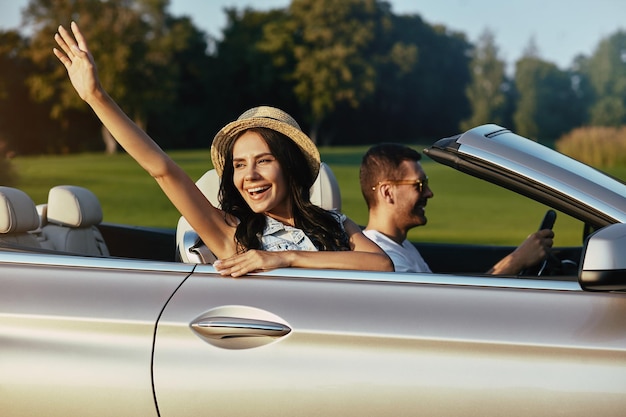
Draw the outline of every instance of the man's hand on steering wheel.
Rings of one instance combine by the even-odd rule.
[[[539,276],[550,275],[551,272],[560,265],[560,261],[552,255],[550,250],[553,244],[554,231],[552,231],[556,218],[556,212],[553,210],[548,210],[545,215],[542,221],[538,231],[531,235],[516,251],[523,250],[527,250],[527,253],[519,255],[526,255],[526,262],[528,266],[520,272],[520,275],[534,275]],[[527,244],[529,248],[524,248]]]

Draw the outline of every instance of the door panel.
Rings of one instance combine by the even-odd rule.
[[[7,257],[21,257],[26,263],[0,261],[0,415],[5,416],[117,416],[157,416],[150,371],[153,337],[157,318],[166,301],[189,273],[184,271],[137,270],[133,262],[77,257],[55,257],[38,254],[20,255],[11,254]]]
[[[342,272],[327,272],[336,279],[287,278],[270,275],[232,279],[196,272],[177,292],[165,310],[158,326],[154,362],[154,383],[161,417],[196,415],[242,416],[313,415],[369,416],[412,415],[450,416],[457,415],[622,415],[626,405],[626,300],[623,295],[564,290],[505,288],[470,285],[455,285],[431,283],[372,282],[372,274],[363,273],[364,281],[341,279]],[[218,346],[193,330],[191,324],[200,317],[213,316],[216,310],[223,319],[231,312],[230,318],[261,321],[270,318],[289,327],[289,333],[277,337],[257,336],[266,340],[256,346],[242,347],[239,338],[226,339]],[[392,279],[403,274],[381,274]]]

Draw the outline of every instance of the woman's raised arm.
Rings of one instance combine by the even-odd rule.
[[[192,179],[141,129],[128,117],[102,87],[99,80],[94,59],[90,52],[86,41],[77,24],[72,21],[71,26],[72,34],[61,25],[54,37],[60,49],[54,47],[53,52],[65,67],[71,82],[78,94],[92,109],[119,144],[155,179],[170,200],[196,231],[211,250],[219,257],[231,256],[235,251],[233,222],[226,222],[223,212],[212,205],[199,190]]]

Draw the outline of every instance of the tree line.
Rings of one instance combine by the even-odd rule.
[[[0,31],[0,148],[6,154],[68,153],[103,149],[103,138],[109,153],[115,150],[114,143],[72,88],[61,65],[51,53],[57,26],[76,19],[87,38],[104,86],[128,114],[164,148],[206,148],[219,128],[250,107],[263,104],[280,107],[292,114],[319,145],[359,145],[388,141],[411,143],[432,141],[484,123],[497,123],[533,139],[551,142],[579,126],[620,126],[626,124],[626,32],[619,31],[600,41],[592,55],[577,57],[570,68],[562,69],[541,58],[532,40],[509,77],[494,36],[487,28],[475,45],[462,33],[424,21],[418,14],[394,14],[388,2],[379,0],[292,0],[288,8],[265,11],[226,8],[227,24],[218,40],[194,26],[189,17],[171,15],[168,0],[31,0],[24,11],[24,31]]]

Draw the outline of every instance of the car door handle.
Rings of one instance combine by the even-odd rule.
[[[243,337],[269,337],[276,338],[284,336],[291,332],[291,328],[283,324],[265,320],[234,317],[209,317],[199,319],[191,324],[192,329],[203,336],[214,339],[240,338]]]

